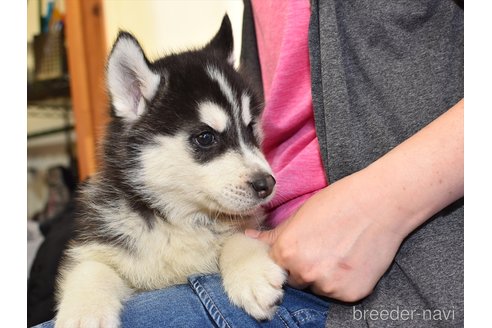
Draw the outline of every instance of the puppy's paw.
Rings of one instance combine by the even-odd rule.
[[[266,253],[259,256],[251,256],[246,262],[240,263],[235,267],[223,273],[224,286],[228,295],[232,302],[242,308],[249,314],[258,320],[268,320],[272,319],[277,309],[277,305],[281,300],[283,296],[283,291],[282,287],[286,279],[286,275],[285,271],[271,260]]]
[[[95,261],[83,261],[66,270],[62,270],[59,277],[59,284],[58,288],[59,294],[58,312],[55,321],[55,328],[115,328],[120,326],[120,322],[119,315],[125,300],[131,295],[132,291],[114,269],[103,263]]]
[[[100,304],[81,304],[75,307],[62,304],[55,319],[55,328],[116,328],[120,327],[119,310]]]
[[[245,282],[240,288],[239,295],[242,306],[246,312],[258,320],[272,319],[283,296],[284,291],[282,287],[286,279],[286,275],[283,269],[281,268],[272,261],[266,261],[257,268],[250,272],[250,278],[243,277]],[[244,272],[245,276],[249,274]]]

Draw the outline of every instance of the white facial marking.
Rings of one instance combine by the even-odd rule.
[[[200,121],[208,125],[216,131],[221,133],[225,130],[229,123],[229,118],[225,111],[222,107],[217,104],[210,101],[205,101],[207,102],[200,103],[198,107],[200,116]]]
[[[250,108],[250,98],[247,94],[243,93],[241,97],[242,111],[242,118],[243,122],[247,127],[250,123],[252,118]]]
[[[264,156],[258,149],[249,147],[244,142],[242,132],[241,120],[246,126],[250,123],[252,118],[250,108],[250,98],[247,94],[243,93],[241,99],[242,113],[235,98],[231,87],[229,83],[226,79],[223,73],[213,66],[207,66],[207,72],[210,78],[218,83],[222,92],[231,105],[233,110],[240,148],[247,165],[259,168],[267,172],[272,172]]]
[[[270,174],[273,174],[269,165],[263,154],[256,148],[252,148],[248,147],[242,143],[241,146],[241,150],[243,155],[245,159],[251,166],[259,168],[261,171],[266,172]]]
[[[231,87],[229,83],[226,79],[222,72],[220,71],[216,68],[212,66],[207,66],[206,71],[210,78],[218,83],[220,89],[226,98],[232,106],[235,112],[239,112],[239,107],[236,101]]]

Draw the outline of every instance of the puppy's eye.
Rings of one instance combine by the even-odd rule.
[[[210,147],[214,144],[216,143],[216,138],[215,136],[212,132],[206,131],[201,133],[193,139],[199,146],[206,148]]]

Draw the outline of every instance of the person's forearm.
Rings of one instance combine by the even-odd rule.
[[[361,206],[373,207],[375,203],[382,205],[377,207],[382,211],[378,220],[387,225],[397,233],[406,235],[412,231],[440,210],[463,196],[464,178],[464,100],[462,100],[430,124],[366,168],[355,174],[362,181],[366,181],[366,185],[358,185],[368,190],[358,190],[364,194]]]

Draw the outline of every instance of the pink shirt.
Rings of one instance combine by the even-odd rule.
[[[276,177],[277,189],[274,199],[266,207],[269,214],[268,223],[275,226],[291,215],[313,194],[327,185],[315,129],[312,104],[308,41],[308,28],[310,16],[310,7],[309,0],[291,0],[287,1],[269,0],[252,0],[253,10],[266,105],[262,120],[265,138],[262,147]]]

